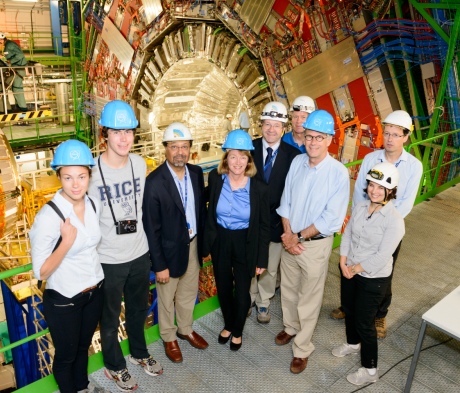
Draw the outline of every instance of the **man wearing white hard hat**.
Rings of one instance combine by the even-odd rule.
[[[307,96],[298,96],[293,102],[291,109],[291,117],[292,131],[284,135],[282,139],[285,142],[295,147],[301,151],[301,153],[306,153],[305,143],[304,138],[304,134],[305,130],[303,127],[304,122],[306,121],[310,113],[312,113],[316,108],[315,102],[311,97]]]
[[[233,130],[232,121],[233,117],[231,114],[227,114],[225,119],[222,124],[222,130],[228,133],[229,132]]]
[[[363,191],[366,187],[366,176],[370,169],[375,165],[382,162],[388,162],[393,164],[398,168],[400,175],[398,190],[398,197],[394,201],[394,206],[404,218],[409,214],[413,207],[422,175],[423,167],[419,160],[404,150],[404,145],[407,141],[413,129],[412,119],[406,111],[400,110],[396,110],[388,115],[383,121],[384,127],[383,138],[384,136],[384,149],[374,151],[365,156],[360,169],[355,185],[353,196],[353,208],[358,203],[367,199],[366,193]],[[392,295],[390,282],[385,298],[382,302],[376,317],[377,338],[385,338],[387,333],[386,316],[388,312],[388,308],[391,303]],[[335,319],[342,319],[346,316],[341,307],[331,311],[331,317]],[[401,242],[393,255],[393,271],[390,277],[392,278],[394,270],[394,266],[400,250]]]
[[[253,141],[254,149],[251,153],[257,169],[256,177],[269,185],[270,205],[270,239],[268,268],[261,275],[252,279],[250,292],[252,301],[257,309],[257,319],[259,323],[269,323],[271,318],[269,310],[270,300],[275,294],[278,269],[280,264],[282,247],[281,240],[283,229],[281,222],[281,218],[276,211],[280,203],[281,196],[283,192],[286,177],[293,159],[300,154],[299,150],[281,140],[288,120],[286,107],[281,102],[269,102],[264,108],[261,115],[262,127],[262,137]]]
[[[198,291],[199,271],[202,264],[202,238],[206,209],[204,197],[204,183],[203,172],[200,166],[188,164],[192,142],[192,136],[188,127],[179,122],[174,122],[166,128],[163,137],[166,161],[147,177],[143,208],[143,219],[149,245],[152,268],[156,276],[158,300],[158,314],[160,334],[163,341],[167,357],[174,363],[183,362],[182,354],[176,338],[188,341],[196,349],[205,349],[209,344],[193,328],[193,312]],[[173,323],[176,318],[177,326]]]

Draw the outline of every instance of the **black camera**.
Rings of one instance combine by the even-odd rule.
[[[117,235],[133,233],[137,232],[137,220],[125,220],[117,222],[116,227],[116,233]]]

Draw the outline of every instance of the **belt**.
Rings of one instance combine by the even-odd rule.
[[[100,282],[93,286],[87,288],[81,291],[81,293],[85,293],[95,289],[99,287],[100,288],[103,282],[103,280],[100,281]]]
[[[319,240],[327,238],[322,236],[317,235],[317,236],[310,238],[307,239],[307,241],[312,241]]]

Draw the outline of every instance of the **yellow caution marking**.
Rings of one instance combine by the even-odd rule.
[[[19,121],[23,121],[44,117],[48,117],[52,116],[52,111],[48,109],[45,110],[33,111],[32,111],[17,113],[15,113],[0,115],[0,122]]]

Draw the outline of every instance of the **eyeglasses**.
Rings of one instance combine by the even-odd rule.
[[[401,138],[405,136],[404,134],[402,135],[396,134],[392,134],[388,132],[384,132],[383,134],[384,138],[390,139],[389,138],[391,137],[393,139]]]
[[[283,114],[275,111],[271,111],[269,112],[262,112],[262,116],[265,116],[279,118],[287,118],[287,114]]]
[[[314,108],[310,107],[312,106],[298,105],[293,105],[292,107],[293,111],[302,111],[310,113],[314,111]]]
[[[310,135],[306,135],[305,138],[306,141],[312,141],[314,139],[319,142],[321,142],[328,137],[326,136],[320,135],[314,136]]]
[[[116,130],[112,129],[108,131],[110,132],[110,133],[117,136],[122,135],[132,135],[134,134],[134,130],[130,129],[122,130]]]
[[[180,146],[174,145],[170,145],[166,146],[172,151],[175,152],[180,150],[187,151],[191,148],[190,147],[189,145]]]

